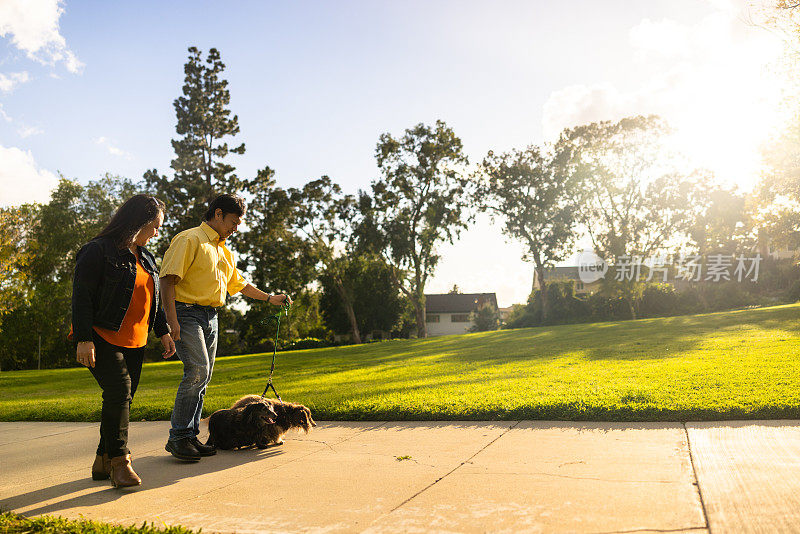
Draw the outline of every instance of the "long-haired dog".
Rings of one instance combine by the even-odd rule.
[[[233,408],[217,410],[209,417],[209,437],[206,445],[212,445],[225,450],[248,447],[263,441],[262,437],[270,426],[274,425],[277,415],[271,404],[266,402],[254,402],[243,406],[237,406]]]
[[[237,409],[264,402],[268,403],[273,409],[276,415],[273,423],[264,426],[261,434],[256,440],[256,447],[264,448],[270,445],[283,445],[283,436],[291,429],[301,429],[307,434],[316,424],[312,417],[309,409],[305,406],[298,404],[263,398],[257,395],[248,395],[239,399],[232,405],[232,409]]]

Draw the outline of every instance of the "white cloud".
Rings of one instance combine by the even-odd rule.
[[[36,163],[31,152],[14,147],[4,147],[0,144],[0,206],[17,205],[30,202],[48,202],[51,191],[58,185],[58,178],[52,173],[39,167]]]
[[[26,138],[35,135],[43,134],[43,130],[37,127],[33,126],[23,126],[18,129],[18,133],[22,138]]]
[[[5,112],[1,103],[0,104],[0,118],[6,121],[7,122],[12,122],[12,118]]]
[[[682,58],[687,57],[691,54],[690,35],[690,28],[667,19],[662,20],[658,22],[654,22],[649,19],[643,19],[640,24],[630,30],[629,39],[632,45],[637,51],[640,58],[645,59],[650,55],[660,56],[670,58]]]
[[[637,114],[637,99],[634,95],[621,93],[616,87],[608,83],[601,84],[569,86],[552,93],[544,105],[543,114],[543,130],[546,138],[553,139],[565,128],[605,120],[614,120],[627,116]]]
[[[105,147],[108,152],[113,155],[117,156],[122,157],[129,160],[132,159],[132,155],[130,153],[119,148],[110,140],[104,136],[94,139],[95,144]]]
[[[0,92],[9,93],[18,85],[27,82],[31,79],[27,71],[11,73],[7,75],[0,72]]]
[[[63,0],[1,0],[0,5],[0,37],[10,36],[13,44],[30,58],[43,64],[52,65],[63,63],[69,72],[76,73],[80,72],[84,65],[67,46],[66,41],[59,31],[59,20],[64,11]]]

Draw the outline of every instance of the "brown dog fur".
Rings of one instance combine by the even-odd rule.
[[[215,411],[208,419],[209,431],[208,445],[213,445],[221,449],[228,449],[244,448],[259,444],[268,427],[274,424],[276,414],[270,403],[263,402],[255,402],[232,409],[223,409]]]
[[[248,395],[239,399],[232,405],[231,409],[241,408],[250,404],[264,402],[268,402],[276,413],[275,422],[264,427],[260,436],[256,441],[256,445],[261,448],[271,445],[283,445],[283,436],[291,429],[301,429],[307,434],[316,424],[312,417],[309,409],[303,405],[264,398],[258,395]]]

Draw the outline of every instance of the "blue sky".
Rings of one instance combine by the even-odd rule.
[[[172,102],[180,93],[187,46],[221,50],[232,97],[231,108],[238,116],[247,154],[230,159],[244,177],[267,165],[276,170],[279,186],[297,186],[326,173],[352,193],[377,177],[373,150],[381,132],[399,133],[418,122],[446,121],[462,139],[471,161],[478,162],[489,149],[502,150],[541,142],[566,126],[638,113],[660,113],[684,128],[686,143],[694,147],[709,135],[704,124],[720,120],[733,105],[749,109],[765,90],[759,85],[737,90],[713,116],[715,83],[740,86],[777,56],[777,47],[765,31],[741,23],[736,4],[723,1],[684,1],[468,2],[464,1],[258,2],[101,2],[42,0],[6,0],[0,8],[0,204],[45,199],[57,171],[82,183],[108,172],[137,179],[150,167],[168,173],[175,122]],[[456,283],[466,291],[497,291],[501,306],[523,301],[530,289],[532,266],[521,263],[519,245],[504,244],[497,227],[482,218],[460,243],[442,248],[443,262],[428,290],[444,291]],[[735,176],[744,164],[729,161],[729,151],[743,152],[723,141],[702,150],[719,158],[702,162],[734,182],[754,181],[752,174]]]

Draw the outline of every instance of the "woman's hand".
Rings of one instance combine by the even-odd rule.
[[[77,344],[76,359],[79,363],[87,367],[94,367],[96,359],[95,356],[95,347],[93,342],[89,341],[87,342],[80,342]]]
[[[163,356],[164,359],[167,359],[173,355],[176,351],[176,347],[173,339],[170,334],[166,334],[160,338],[162,345],[164,349]]]

